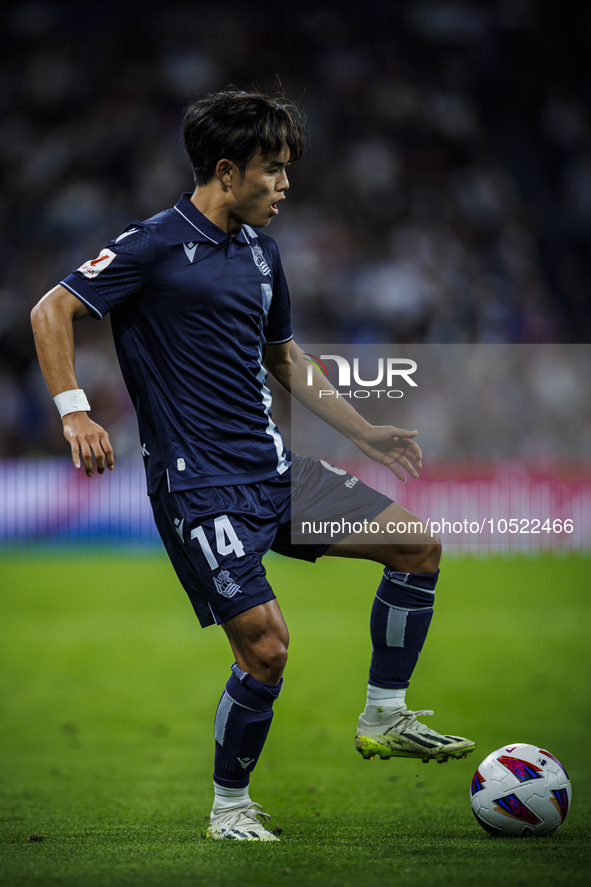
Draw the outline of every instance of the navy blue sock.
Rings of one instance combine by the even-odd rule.
[[[382,688],[406,688],[424,644],[432,617],[435,588],[439,573],[425,574],[410,574],[385,570],[375,598],[371,615],[370,626],[373,650],[369,676],[369,683]]]
[[[256,764],[268,734],[273,714],[272,707],[281,690],[283,679],[279,685],[262,684],[235,664],[232,667],[232,672],[218,706],[215,719],[215,755],[214,780],[217,784],[230,788],[240,788],[248,785],[250,775]]]

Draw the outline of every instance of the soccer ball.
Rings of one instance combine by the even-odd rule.
[[[472,810],[477,820],[484,829],[493,835],[507,836],[546,835],[556,830],[564,822],[571,804],[571,785],[565,769],[558,759],[547,751],[530,744],[518,743],[505,746],[493,752],[483,760],[473,777],[470,793]]]

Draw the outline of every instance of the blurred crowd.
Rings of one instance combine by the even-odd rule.
[[[2,6],[0,97],[1,231],[0,338],[0,457],[63,453],[62,429],[37,367],[28,315],[41,295],[99,250],[132,219],[143,219],[176,202],[181,192],[192,190],[192,176],[180,141],[183,110],[190,98],[227,85],[285,91],[305,112],[311,143],[302,161],[291,169],[289,199],[267,233],[277,239],[292,292],[295,338],[302,343],[588,343],[591,330],[591,121],[589,117],[591,12],[584,4],[505,0],[478,3],[473,0],[368,0],[363,4],[173,3],[166,4],[29,2]],[[108,321],[77,323],[78,375],[93,407],[93,416],[110,430],[120,456],[138,449],[135,420],[115,362]]]

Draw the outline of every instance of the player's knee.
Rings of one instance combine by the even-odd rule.
[[[392,570],[418,574],[423,573],[434,573],[438,570],[442,551],[442,547],[438,537],[436,536],[428,542],[402,546],[396,545],[389,547],[385,560],[385,566]]]
[[[262,639],[252,652],[256,661],[256,671],[266,676],[265,683],[278,683],[282,676],[287,660],[287,639],[282,637],[274,636]]]
[[[439,568],[441,558],[442,548],[441,544],[438,539],[435,539],[425,544],[417,546],[419,550],[416,552],[417,568],[412,571],[416,573],[435,573]]]
[[[429,568],[424,571],[432,573],[437,572],[441,560],[442,550],[442,546],[438,536],[436,536],[431,543],[427,546],[428,550],[426,554]]]
[[[287,659],[287,649],[289,641],[289,632],[275,601],[257,606],[242,613],[222,625],[229,639],[239,667],[263,683],[280,683]]]
[[[275,622],[271,625],[267,623],[255,636],[249,639],[250,655],[252,666],[251,673],[255,671],[260,675],[266,675],[262,682],[275,683],[280,682],[287,660],[287,649],[289,641],[289,633],[284,622]]]

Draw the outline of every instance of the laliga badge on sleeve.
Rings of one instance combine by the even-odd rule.
[[[101,252],[95,259],[85,262],[78,270],[88,278],[91,279],[97,276],[102,271],[109,266],[117,254],[109,249],[105,248]]]

